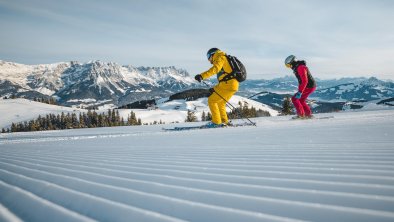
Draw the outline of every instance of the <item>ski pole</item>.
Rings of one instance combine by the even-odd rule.
[[[226,102],[226,104],[231,110],[236,112],[239,117],[243,120],[247,119],[252,125],[256,126],[256,124],[248,118],[247,117],[243,117],[239,110],[236,109],[236,108],[217,92],[214,90],[213,90],[218,96]],[[210,87],[206,82],[202,81],[206,86]]]

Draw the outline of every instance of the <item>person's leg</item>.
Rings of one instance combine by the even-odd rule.
[[[218,102],[219,112],[220,110],[220,116],[222,123],[228,124],[229,120],[228,119],[226,107],[226,101],[229,101],[231,98],[235,93],[235,91],[223,90],[219,90],[219,92],[218,92],[225,100],[222,99],[222,100]]]
[[[221,116],[219,106],[220,101],[223,101],[215,92],[208,97],[208,105],[210,109],[212,117],[212,122],[216,124],[221,124]]]
[[[317,88],[313,87],[315,88],[306,88],[303,93],[301,99],[300,97],[300,102],[304,110],[305,117],[306,116],[311,116],[312,114],[312,112],[309,106],[306,102],[306,101],[310,94],[312,94],[315,90]]]
[[[291,99],[292,99],[292,102],[296,110],[298,116],[303,117],[305,114],[303,106],[300,101],[300,99],[298,99],[293,96]]]
[[[226,101],[229,101],[232,96],[237,92],[239,83],[234,79],[224,82],[220,82],[219,84],[214,87],[215,93],[214,91],[208,99],[208,103],[216,103],[216,106],[212,105],[213,108],[217,108],[215,110],[215,120],[214,117],[214,110],[210,107],[212,115],[212,122],[218,124],[224,123],[228,124],[228,119],[226,107]]]

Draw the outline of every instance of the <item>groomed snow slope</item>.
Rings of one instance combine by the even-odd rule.
[[[394,221],[394,110],[356,112],[336,113],[332,119],[318,119],[303,121],[291,120],[287,117],[272,117],[256,119],[258,126],[171,132],[163,132],[160,125],[26,133],[0,134],[0,221],[92,221],[227,221],[320,221]],[[194,125],[198,123],[176,124],[179,125]]]

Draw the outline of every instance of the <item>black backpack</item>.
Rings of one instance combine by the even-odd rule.
[[[243,64],[234,56],[228,55],[226,55],[226,57],[229,63],[232,70],[232,73],[229,74],[224,77],[221,81],[227,81],[234,78],[239,82],[241,82],[245,81],[247,77],[247,73],[245,68]]]

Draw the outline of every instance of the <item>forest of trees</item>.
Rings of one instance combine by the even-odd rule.
[[[119,126],[142,125],[141,119],[137,119],[135,113],[131,111],[131,112],[128,116],[127,120],[120,116],[118,110],[109,110],[105,113],[98,113],[94,111],[93,112],[89,110],[87,113],[79,113],[79,116],[75,113],[63,113],[55,115],[56,114],[48,114],[45,116],[40,116],[36,119],[19,123],[12,123],[11,128],[5,129],[3,128],[1,132],[3,133],[10,132],[20,132],[35,131],[54,130],[71,129],[84,128],[107,127]]]
[[[48,98],[36,98],[35,96],[34,101],[44,103],[53,105],[57,105],[56,99],[52,97]]]
[[[48,114],[45,116],[40,116],[36,119],[18,123],[12,123],[11,127],[6,129],[2,128],[1,133],[34,131],[57,130],[70,129],[85,128],[106,127],[121,126],[142,125],[141,119],[137,118],[133,111],[130,112],[127,119],[120,117],[118,110],[109,110],[106,112],[98,113],[94,110],[90,110],[86,113],[80,113],[78,114],[74,113]],[[270,116],[269,111],[258,110],[253,107],[249,108],[247,103],[243,104],[239,101],[239,107],[228,113],[229,119],[233,119],[244,118],[249,118],[266,116]],[[189,110],[186,117],[185,122],[195,122],[199,121],[194,112]],[[201,121],[210,121],[212,118],[211,113],[202,111]],[[150,124],[165,124],[161,121],[155,121]]]
[[[239,108],[238,106],[235,110],[234,108],[229,114],[228,112],[228,118],[231,119],[247,118],[260,117],[271,116],[269,112],[259,109],[258,110],[252,106],[250,109],[245,101],[243,105],[240,101],[239,104]]]
[[[259,109],[257,111],[257,109],[253,107],[249,108],[248,104],[245,102],[243,105],[240,101],[239,103],[239,107],[226,114],[228,114],[229,119],[250,118],[257,117],[270,116],[270,112]],[[185,121],[186,122],[197,122],[198,120],[193,111],[188,110],[187,117]],[[203,111],[201,118],[201,121],[209,121],[213,118],[212,117],[210,112],[206,113]]]

